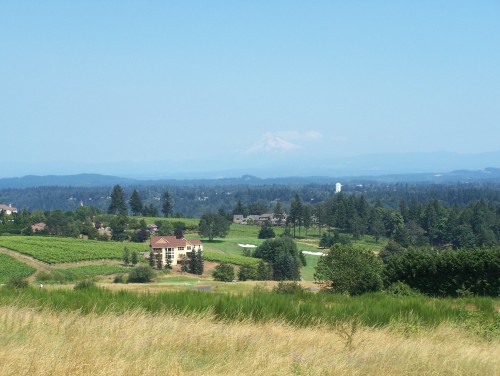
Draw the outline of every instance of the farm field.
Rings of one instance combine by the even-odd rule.
[[[188,229],[191,228],[197,228],[199,223],[199,219],[197,218],[176,218],[154,217],[149,217],[140,216],[136,217],[133,217],[138,219],[139,220],[144,219],[148,224],[152,224],[156,222],[157,221],[167,221],[171,223],[176,222],[181,222],[185,223],[185,224]]]
[[[34,273],[36,269],[9,256],[4,254],[0,253],[0,284],[6,283],[13,277],[27,277]]]
[[[50,237],[26,236],[10,236],[8,237],[0,237],[0,247],[4,247],[31,256],[36,259],[50,264],[74,262],[89,260],[108,259],[121,259],[123,254],[124,247],[140,252],[147,250],[148,244],[130,243],[104,242],[72,238]]]
[[[85,265],[83,266],[68,268],[61,268],[53,269],[51,272],[39,274],[36,280],[49,282],[52,281],[60,283],[76,281],[86,279],[92,279],[98,276],[105,276],[120,273],[126,273],[130,271],[130,268],[125,267],[118,265]]]
[[[0,237],[0,247],[4,247],[32,257],[48,264],[55,265],[67,263],[77,263],[86,261],[109,260],[121,260],[124,247],[140,252],[148,250],[149,243],[129,243],[103,242],[80,239],[55,237],[21,236],[10,236],[8,237]],[[202,239],[204,243],[204,252],[205,260],[221,263],[226,262],[239,266],[247,264],[256,265],[259,260],[243,256],[243,248],[237,244],[247,244],[260,245],[264,240],[258,238],[259,226],[253,226],[232,224],[228,236],[224,238],[217,238],[211,242],[206,239]],[[322,250],[317,247],[319,238],[310,231],[311,237],[298,239],[297,244],[299,250],[318,252]],[[303,281],[314,281],[314,269],[318,260],[318,256],[306,255],[307,265],[301,271]],[[385,242],[375,243],[368,237],[364,237],[357,243],[372,249],[376,247],[382,247]],[[193,233],[186,233],[186,239],[198,239],[200,235]],[[276,235],[282,234],[283,228],[275,228]],[[154,218],[148,218],[153,222]]]

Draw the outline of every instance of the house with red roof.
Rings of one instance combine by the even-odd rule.
[[[31,226],[33,232],[40,232],[46,230],[46,224],[42,222],[38,223],[37,223]]]
[[[201,240],[188,240],[184,238],[178,238],[174,236],[152,236],[150,239],[150,249],[153,253],[156,259],[161,258],[163,266],[167,265],[167,260],[170,260],[170,265],[177,265],[183,256],[189,257],[192,252],[203,251],[203,246]]]

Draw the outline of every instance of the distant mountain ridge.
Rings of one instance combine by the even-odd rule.
[[[110,175],[90,174],[62,175],[51,175],[41,176],[31,175],[13,178],[0,178],[0,189],[21,189],[25,188],[57,186],[64,187],[106,187],[118,184],[125,186],[141,186],[164,185],[182,186],[203,185],[256,185],[279,184],[293,185],[314,184],[333,184],[337,182],[347,183],[362,182],[388,182],[392,183],[399,182],[446,183],[459,182],[463,183],[485,181],[500,181],[500,168],[489,167],[482,170],[458,170],[442,173],[425,173],[391,174],[375,176],[340,176],[336,177],[322,176],[266,178],[261,178],[250,175],[234,178],[204,179],[172,179],[146,180],[119,177]]]
[[[106,186],[118,184],[123,185],[130,185],[136,183],[136,180],[127,178],[96,174],[77,174],[75,175],[48,175],[44,176],[28,175],[23,177],[5,178],[0,179],[0,188],[26,188],[48,186],[63,186],[86,187],[91,187]]]

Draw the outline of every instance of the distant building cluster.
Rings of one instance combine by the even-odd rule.
[[[255,215],[250,215],[246,216],[240,215],[233,215],[233,223],[237,224],[241,224],[248,225],[246,224],[257,225],[261,225],[268,221],[274,226],[278,226],[286,222],[287,217],[285,213],[281,216],[277,216],[273,214],[265,213],[267,214]]]

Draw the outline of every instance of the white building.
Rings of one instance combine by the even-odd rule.
[[[187,240],[184,238],[177,238],[174,236],[152,236],[150,240],[150,248],[153,252],[155,257],[160,257],[164,266],[167,264],[167,259],[171,260],[171,265],[177,265],[183,255],[187,257],[194,252],[203,251],[203,246],[201,240]]]
[[[17,208],[13,207],[10,205],[7,206],[7,205],[0,204],[0,212],[5,212],[5,214],[10,215],[14,213],[17,213]]]
[[[341,183],[336,183],[335,188],[335,193],[340,193],[341,191],[341,187],[342,187]]]

